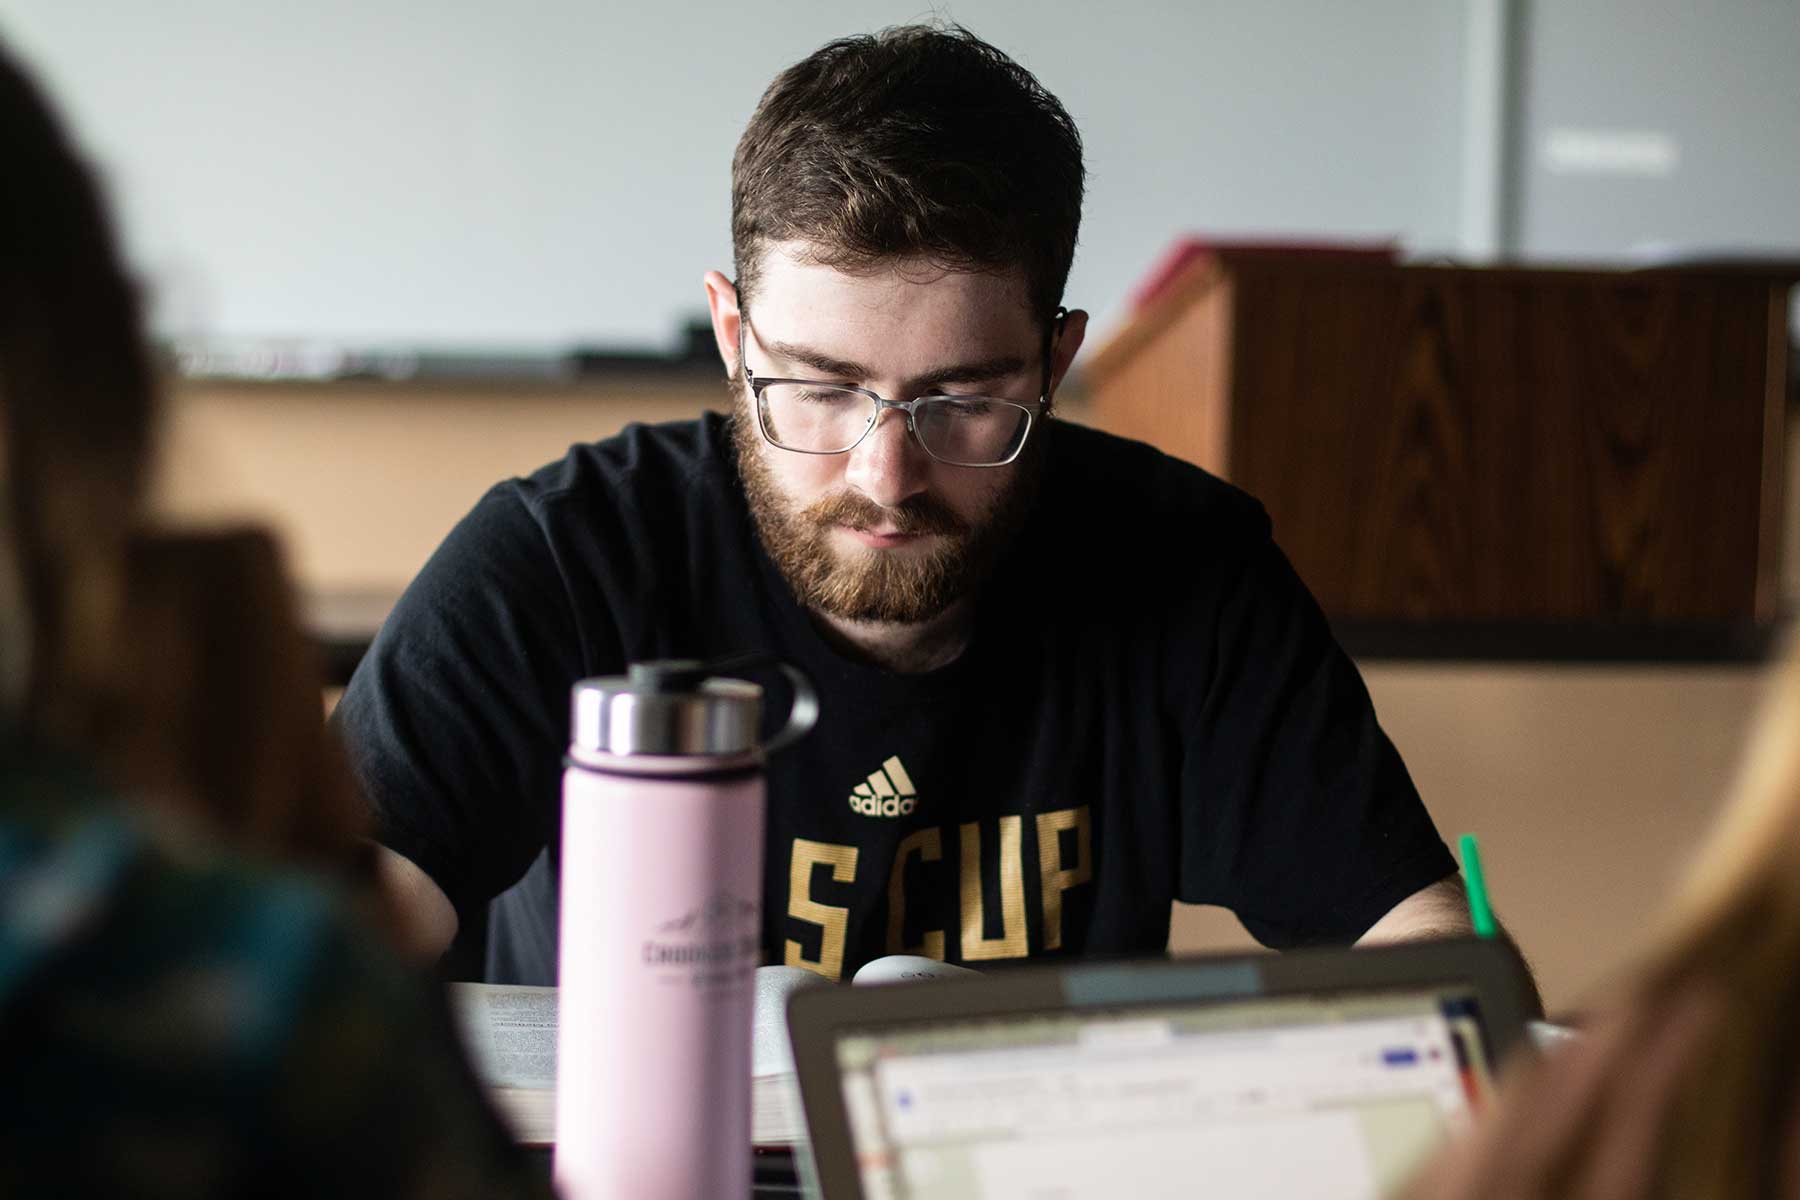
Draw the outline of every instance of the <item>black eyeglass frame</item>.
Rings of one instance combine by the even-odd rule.
[[[759,378],[749,369],[745,355],[745,332],[750,320],[747,311],[740,309],[738,337],[739,367],[751,396],[760,434],[771,446],[788,452],[815,455],[843,454],[855,449],[878,426],[883,409],[896,409],[906,412],[908,433],[930,458],[945,465],[978,469],[1004,466],[1016,461],[1039,419],[1046,417],[1050,399],[1053,349],[1067,319],[1067,310],[1059,306],[1048,322],[1044,334],[1042,386],[1035,405],[1007,398],[969,394],[960,395],[935,393],[918,396],[908,401],[891,400],[868,388],[826,380],[777,377]],[[798,385],[854,392],[870,399],[876,405],[866,427],[850,445],[838,450],[807,450],[781,444],[769,433],[763,412],[762,393],[767,387],[780,384]],[[1010,454],[1004,459],[989,463],[958,462],[937,456],[918,433],[915,418],[917,406],[932,401],[963,401],[978,400],[1014,407],[1025,413],[1027,425]]]

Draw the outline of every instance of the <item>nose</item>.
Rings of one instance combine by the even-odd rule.
[[[927,488],[930,458],[909,431],[907,413],[896,409],[883,409],[874,428],[850,453],[845,472],[845,481],[882,507],[894,507]]]

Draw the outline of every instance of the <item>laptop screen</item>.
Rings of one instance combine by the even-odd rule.
[[[842,1030],[835,1051],[854,1151],[865,1197],[1034,1198],[1104,1195],[1191,1197],[1195,1194],[1378,1198],[1394,1194],[1447,1133],[1466,1124],[1491,1085],[1490,1054],[1472,990],[1452,987],[1295,996],[1196,1004],[1074,1009]]]

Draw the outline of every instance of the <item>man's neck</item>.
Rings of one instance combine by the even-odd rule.
[[[810,613],[823,635],[839,650],[897,673],[917,674],[940,668],[956,660],[967,646],[973,626],[973,603],[966,597],[930,620],[914,623],[893,623],[854,621],[815,612]]]

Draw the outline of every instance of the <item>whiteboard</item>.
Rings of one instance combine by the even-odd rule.
[[[39,74],[103,175],[158,334],[171,339],[307,339],[350,347],[437,347],[463,351],[670,350],[704,307],[699,279],[710,267],[730,271],[729,164],[736,137],[773,74],[834,36],[937,15],[958,20],[1014,55],[1067,104],[1084,133],[1091,176],[1083,235],[1068,296],[1105,326],[1121,317],[1128,289],[1178,233],[1398,237],[1421,251],[1451,247],[1457,230],[1463,6],[1431,0],[1158,3],[967,0],[934,8],[866,0],[673,4],[444,0],[0,0],[0,37]]]

